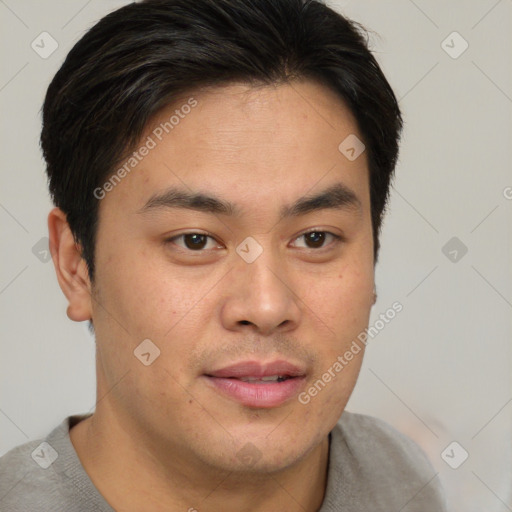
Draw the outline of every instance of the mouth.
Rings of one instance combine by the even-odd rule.
[[[305,371],[297,366],[285,361],[276,361],[265,364],[255,361],[247,361],[205,373],[203,376],[211,387],[222,395],[248,407],[261,408],[274,408],[282,405],[298,394],[305,381],[306,375]]]
[[[236,379],[245,382],[254,382],[263,383],[270,382],[282,382],[289,379],[295,377],[287,376],[282,376],[274,375],[272,376],[266,376],[261,378],[253,377],[243,377]]]

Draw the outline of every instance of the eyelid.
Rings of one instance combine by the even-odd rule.
[[[334,238],[334,242],[318,248],[303,248],[304,250],[308,250],[314,252],[320,252],[328,249],[333,245],[337,245],[340,243],[345,242],[345,238],[343,235],[334,233],[330,230],[318,228],[310,228],[294,237],[292,241],[294,241],[310,233],[318,232],[330,235]],[[214,234],[207,231],[197,230],[193,230],[180,233],[164,239],[164,243],[172,242],[176,239],[184,236],[193,234],[202,235],[212,239],[219,244],[219,243]],[[203,249],[195,251],[178,245],[179,248],[188,253],[202,253],[207,252],[212,249]]]
[[[170,243],[174,243],[175,239],[183,237],[187,235],[193,235],[193,234],[205,236],[212,239],[218,244],[219,243],[214,234],[207,231],[197,230],[190,230],[192,231],[187,231],[165,238],[164,241],[165,244]],[[180,249],[189,253],[197,253],[206,252],[209,251],[204,249],[200,250],[194,251],[184,247],[178,246]]]
[[[305,250],[309,250],[315,252],[320,252],[328,249],[333,245],[337,245],[340,243],[345,242],[345,238],[342,234],[337,234],[327,229],[316,227],[318,228],[310,228],[307,230],[294,237],[293,241],[310,233],[322,233],[330,235],[334,238],[334,242],[331,243],[317,249],[313,248],[305,248]]]

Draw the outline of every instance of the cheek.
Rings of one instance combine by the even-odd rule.
[[[326,422],[333,421],[341,414],[355,385],[362,363],[365,346],[358,342],[357,337],[368,325],[372,305],[373,283],[373,272],[358,270],[349,265],[345,265],[334,276],[315,287],[309,287],[307,304],[314,313],[311,317],[314,324],[313,331],[316,338],[314,346],[318,356],[318,360],[312,381],[318,390],[316,395],[312,400],[311,410]]]
[[[360,329],[367,326],[372,305],[374,281],[372,267],[361,269],[347,264],[330,275],[322,279],[310,279],[304,289],[304,301],[314,314],[319,322],[324,324],[325,331],[338,334],[342,331],[342,338],[346,338],[349,333],[354,334],[354,330]]]
[[[347,404],[357,380],[362,361],[363,350],[342,368],[339,372],[333,370],[333,364],[336,360],[337,355],[343,354],[343,350],[331,357],[325,358],[325,364],[319,366],[320,370],[314,377],[305,391],[306,395],[302,395],[301,407],[304,407],[304,413],[306,424],[310,421],[322,426],[325,432],[330,431],[339,419]],[[309,403],[304,404],[304,400],[309,400]],[[329,367],[331,371],[329,374]]]
[[[158,267],[157,263],[147,249],[134,246],[115,238],[108,244],[104,244],[105,250],[97,260],[97,272],[98,280],[101,284],[101,296],[99,300],[104,301],[105,306],[134,337],[143,339],[162,336],[173,324],[178,313],[177,308],[177,297],[183,298],[183,290],[179,289],[180,282],[172,282],[169,273]]]

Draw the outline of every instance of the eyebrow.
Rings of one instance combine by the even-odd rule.
[[[237,205],[220,198],[200,192],[194,193],[175,187],[171,187],[163,192],[153,195],[138,212],[142,214],[161,209],[183,208],[213,214],[219,214],[238,217],[242,215],[242,209]],[[345,210],[360,214],[362,213],[362,203],[354,192],[344,184],[337,183],[314,195],[309,195],[299,198],[291,205],[284,205],[280,210],[280,220],[287,218],[301,216],[316,211],[327,209]]]

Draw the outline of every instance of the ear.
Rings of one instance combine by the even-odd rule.
[[[49,241],[50,249],[59,284],[69,303],[67,310],[67,315],[71,320],[79,322],[92,319],[92,309],[91,286],[87,265],[81,255],[80,246],[75,241],[64,212],[57,207],[50,211],[48,218]]]

